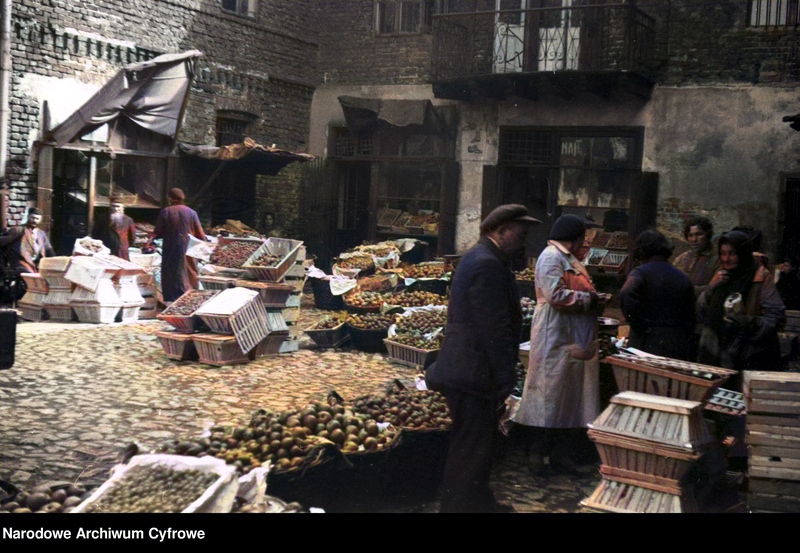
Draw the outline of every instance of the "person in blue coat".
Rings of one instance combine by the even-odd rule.
[[[489,485],[493,443],[505,401],[516,385],[516,372],[522,316],[517,289],[508,254],[524,246],[529,227],[540,222],[529,216],[526,207],[516,204],[507,204],[496,208],[480,223],[481,236],[479,242],[464,254],[458,265],[451,288],[445,337],[437,361],[426,370],[426,382],[429,389],[439,391],[445,396],[453,424],[442,486],[441,512],[508,512],[514,509],[497,502]]]

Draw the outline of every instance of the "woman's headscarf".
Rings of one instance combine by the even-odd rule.
[[[728,280],[714,288],[708,303],[709,307],[708,312],[710,326],[716,332],[718,336],[722,335],[725,328],[725,313],[724,304],[727,297],[738,292],[746,300],[753,282],[757,269],[757,265],[753,256],[754,246],[752,239],[746,234],[740,231],[731,231],[722,236],[718,242],[719,251],[726,244],[731,246],[737,253],[739,262],[736,268],[728,271]]]

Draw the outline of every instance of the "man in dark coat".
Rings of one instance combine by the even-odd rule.
[[[163,238],[161,281],[163,298],[164,302],[173,302],[190,289],[196,289],[198,285],[198,276],[196,260],[185,255],[188,246],[190,234],[201,240],[206,240],[206,236],[203,230],[196,212],[183,204],[185,196],[182,190],[178,188],[172,188],[168,194],[169,206],[160,211],[152,238]]]
[[[0,236],[0,251],[4,262],[8,263],[13,271],[18,274],[25,273],[36,273],[39,260],[43,257],[55,257],[54,251],[45,232],[38,228],[42,218],[41,211],[36,208],[29,208],[25,225],[21,227],[14,227],[6,229]]]
[[[529,216],[524,205],[508,204],[493,210],[481,224],[481,239],[460,260],[451,288],[445,337],[438,359],[426,372],[426,383],[429,388],[440,392],[445,396],[453,424],[443,482],[441,512],[507,512],[513,509],[496,501],[489,485],[493,443],[504,403],[515,387],[520,330],[522,318],[515,278],[510,268],[508,253],[524,246],[529,226],[540,222]]]
[[[135,242],[135,224],[132,218],[124,214],[124,206],[119,199],[111,199],[111,208],[108,221],[98,221],[96,226],[92,233],[92,238],[100,240],[109,248],[111,254],[129,261],[129,248],[131,244]]]

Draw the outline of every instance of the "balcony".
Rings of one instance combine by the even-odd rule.
[[[654,82],[654,54],[655,20],[629,3],[598,5],[451,13],[434,16],[431,78],[437,97],[465,100],[473,99],[476,89],[489,96],[504,98],[511,93],[536,100],[550,88],[563,97],[584,89],[607,97],[620,88],[639,97],[648,98]]]

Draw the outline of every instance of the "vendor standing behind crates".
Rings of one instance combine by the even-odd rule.
[[[169,206],[160,211],[152,238],[163,238],[161,279],[163,300],[166,304],[176,300],[188,290],[198,288],[198,277],[197,260],[185,255],[189,241],[189,234],[201,240],[207,240],[196,212],[184,204],[185,196],[182,190],[178,188],[172,188],[168,193]]]
[[[91,234],[92,238],[100,240],[109,248],[111,254],[129,261],[129,245],[135,242],[135,223],[132,218],[124,214],[124,206],[119,198],[112,198],[110,204],[110,211],[108,221],[98,221]]]
[[[0,236],[0,252],[4,261],[10,264],[11,268],[19,274],[24,272],[36,273],[39,260],[43,257],[55,257],[54,251],[45,232],[38,228],[42,215],[40,210],[32,207],[28,211],[27,220],[24,226],[5,229]]]

